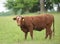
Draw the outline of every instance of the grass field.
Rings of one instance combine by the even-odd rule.
[[[54,14],[53,12],[54,16],[55,16],[55,34],[54,38],[50,39],[52,40],[46,39],[45,38],[45,30],[44,30],[40,32],[34,31],[34,36],[33,34],[34,38],[35,39],[31,40],[29,33],[28,36],[27,40],[24,40],[24,33],[19,29],[21,28],[17,26],[16,22],[11,19],[15,16],[0,16],[0,44],[60,44],[60,12],[59,14],[57,13]]]

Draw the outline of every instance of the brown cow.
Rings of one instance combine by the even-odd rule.
[[[46,14],[42,14],[44,15],[34,16],[29,16],[21,17],[23,16],[18,16],[12,19],[15,20],[16,20],[19,27],[20,25],[21,29],[25,34],[25,40],[27,37],[28,32],[30,32],[30,35],[33,40],[33,30],[42,31],[40,30],[46,29],[46,37],[45,37],[46,39],[49,35],[50,40],[52,36],[52,32],[51,27],[53,23],[53,33],[54,31],[54,16],[52,15]]]

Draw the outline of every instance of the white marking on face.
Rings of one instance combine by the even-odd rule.
[[[17,18],[20,22],[21,18],[20,15],[19,17],[18,15]]]
[[[21,21],[21,17],[19,16],[15,17],[17,18],[17,23],[19,26],[21,22],[19,21]]]

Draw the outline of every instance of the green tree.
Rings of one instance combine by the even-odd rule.
[[[7,3],[5,5],[7,8],[11,10],[11,8],[16,15],[17,13],[20,9],[22,9],[22,13],[26,12],[24,11],[28,11],[39,1],[37,0],[7,0]]]
[[[52,0],[54,4],[57,4],[58,6],[58,11],[60,11],[60,5],[59,7],[60,1],[60,0]]]
[[[5,3],[5,7],[6,7],[14,12],[15,16],[16,15],[19,9],[23,7],[21,3],[20,7],[19,5],[16,4],[18,4],[17,1],[13,0],[7,0],[7,3]]]
[[[40,0],[40,10],[41,12],[45,12],[44,5],[44,0]]]
[[[45,4],[45,10],[51,9],[49,10],[53,9],[53,4],[52,0],[46,0],[44,4]]]

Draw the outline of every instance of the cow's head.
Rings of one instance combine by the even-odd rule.
[[[16,20],[18,26],[20,26],[21,22],[21,20],[24,20],[22,16],[16,16],[16,17],[12,19],[15,20]]]

